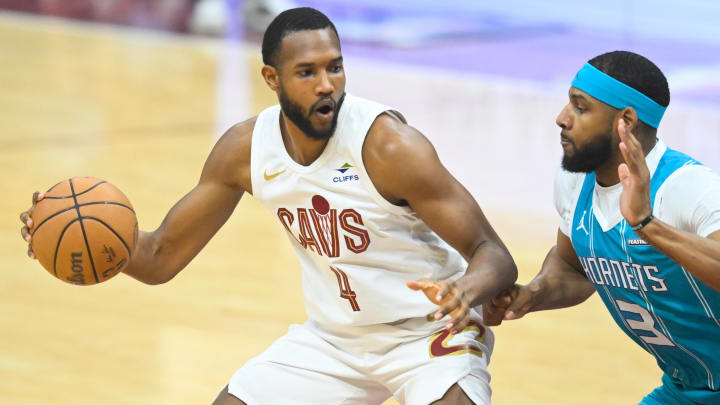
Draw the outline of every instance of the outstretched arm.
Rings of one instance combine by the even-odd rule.
[[[455,282],[444,281],[438,283],[438,302],[443,302],[436,316],[437,320],[451,312],[448,328],[457,333],[465,328],[469,320],[468,314],[471,307],[484,303],[513,284],[517,276],[517,269],[508,251],[487,220],[473,197],[442,165],[431,143],[417,130],[383,114],[376,121],[369,133],[363,148],[364,161],[371,178],[377,189],[385,198],[394,203],[407,203],[431,229],[465,257],[469,264],[465,275]],[[418,289],[424,287],[417,283],[409,283],[410,288]]]
[[[192,190],[173,206],[164,219],[159,228],[152,232],[140,232],[136,249],[130,262],[123,272],[147,284],[160,284],[168,281],[181,271],[200,251],[227,220],[240,200],[245,190],[249,190],[250,184],[249,164],[250,160],[250,141],[254,122],[253,120],[232,127],[216,144],[205,164],[199,182]]]
[[[646,225],[635,232],[642,238],[709,286],[720,292],[720,231],[713,232],[708,237],[704,237],[679,230],[655,218],[650,220]],[[626,163],[621,164],[618,169],[618,173],[623,186],[620,202],[621,213],[630,225],[638,225],[652,213],[650,198],[650,175],[641,145],[626,126],[624,121],[620,120],[618,128],[621,139],[620,148]]]
[[[537,276],[526,286],[516,285],[505,291],[494,298],[491,303],[483,307],[485,323],[489,325],[498,325],[504,320],[519,319],[529,312],[574,306],[583,302],[595,292],[594,286],[586,277],[568,236],[558,230],[557,243],[547,255]]]

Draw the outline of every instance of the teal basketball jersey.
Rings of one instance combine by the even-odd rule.
[[[592,201],[596,181],[594,172],[585,176],[572,223],[572,243],[587,277],[592,283],[617,324],[631,339],[656,358],[658,364],[665,374],[663,386],[690,404],[720,404],[720,293],[705,285],[689,272],[640,238],[624,219],[612,229],[604,233],[594,214]],[[700,164],[688,156],[668,148],[662,157],[651,180],[650,188],[652,205],[659,188],[671,174],[683,166]]]

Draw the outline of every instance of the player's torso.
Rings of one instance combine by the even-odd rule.
[[[717,349],[720,341],[720,294],[703,284],[687,271],[644,241],[622,220],[611,229],[604,231],[597,219],[593,204],[595,176],[591,173],[586,176],[574,211],[572,227],[572,243],[588,278],[593,284],[618,325],[630,337],[647,351],[655,356],[661,368],[679,384],[694,387],[709,387],[715,391],[720,387],[720,353]],[[651,184],[652,200],[668,175],[692,159],[668,149],[653,176]],[[662,213],[654,212],[657,217],[662,219]]]
[[[463,259],[420,220],[411,209],[391,205],[375,189],[363,165],[362,147],[365,136],[376,117],[390,108],[348,95],[339,113],[337,129],[322,154],[310,166],[302,166],[293,161],[286,152],[280,132],[278,106],[267,109],[258,117],[253,134],[251,161],[253,193],[278,219],[288,232],[302,266],[303,292],[306,308],[311,319],[323,325],[365,325],[393,322],[403,319],[424,316],[432,312],[434,307],[422,294],[408,289],[404,284],[408,280],[423,277],[443,279],[459,275],[466,269]]]

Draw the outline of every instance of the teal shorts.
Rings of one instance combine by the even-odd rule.
[[[663,385],[657,388],[645,397],[642,400],[638,405],[705,405],[720,404],[720,391],[703,390],[693,389],[684,389],[676,385],[669,376],[664,374],[662,378]]]

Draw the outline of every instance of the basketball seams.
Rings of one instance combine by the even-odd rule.
[[[72,179],[68,179],[77,212],[77,214],[81,228],[87,251],[90,262],[92,267],[93,273],[96,283],[98,283],[99,279],[96,271],[92,253],[90,249],[89,243],[85,229],[82,219],[83,218],[80,212],[76,194],[75,193]],[[100,184],[105,183],[102,181],[94,186],[85,191],[85,192],[89,191]]]
[[[40,228],[45,223],[52,218],[63,213],[73,209],[77,207],[79,208],[91,205],[108,204],[121,206],[128,209],[135,215],[133,208],[127,205],[121,203],[110,201],[97,201],[95,202],[91,202],[79,204],[75,206],[71,206],[58,211],[44,219],[32,232],[30,236],[34,236],[35,234]]]
[[[130,258],[131,254],[131,250],[130,250],[129,246],[122,237],[122,236],[103,220],[96,217],[89,216],[85,216],[80,218],[84,219],[96,221],[107,228],[109,230],[117,237],[126,249],[126,250],[128,254],[128,258]]]
[[[102,180],[85,190],[79,193],[75,194],[73,190],[72,195],[66,196],[48,196],[42,197],[45,199],[64,199],[73,198],[77,204],[77,199],[76,197],[84,194],[92,190],[102,184],[108,182],[106,181]],[[60,182],[47,191],[46,193],[49,192],[63,182]],[[66,180],[69,182],[72,190],[74,189],[72,185],[72,179]]]
[[[80,218],[78,217],[68,222],[61,232],[58,238],[54,254],[53,267],[54,274],[57,278],[58,277],[57,270],[57,255],[59,251],[60,245],[64,236],[64,235],[71,225],[75,222],[80,220]]]

